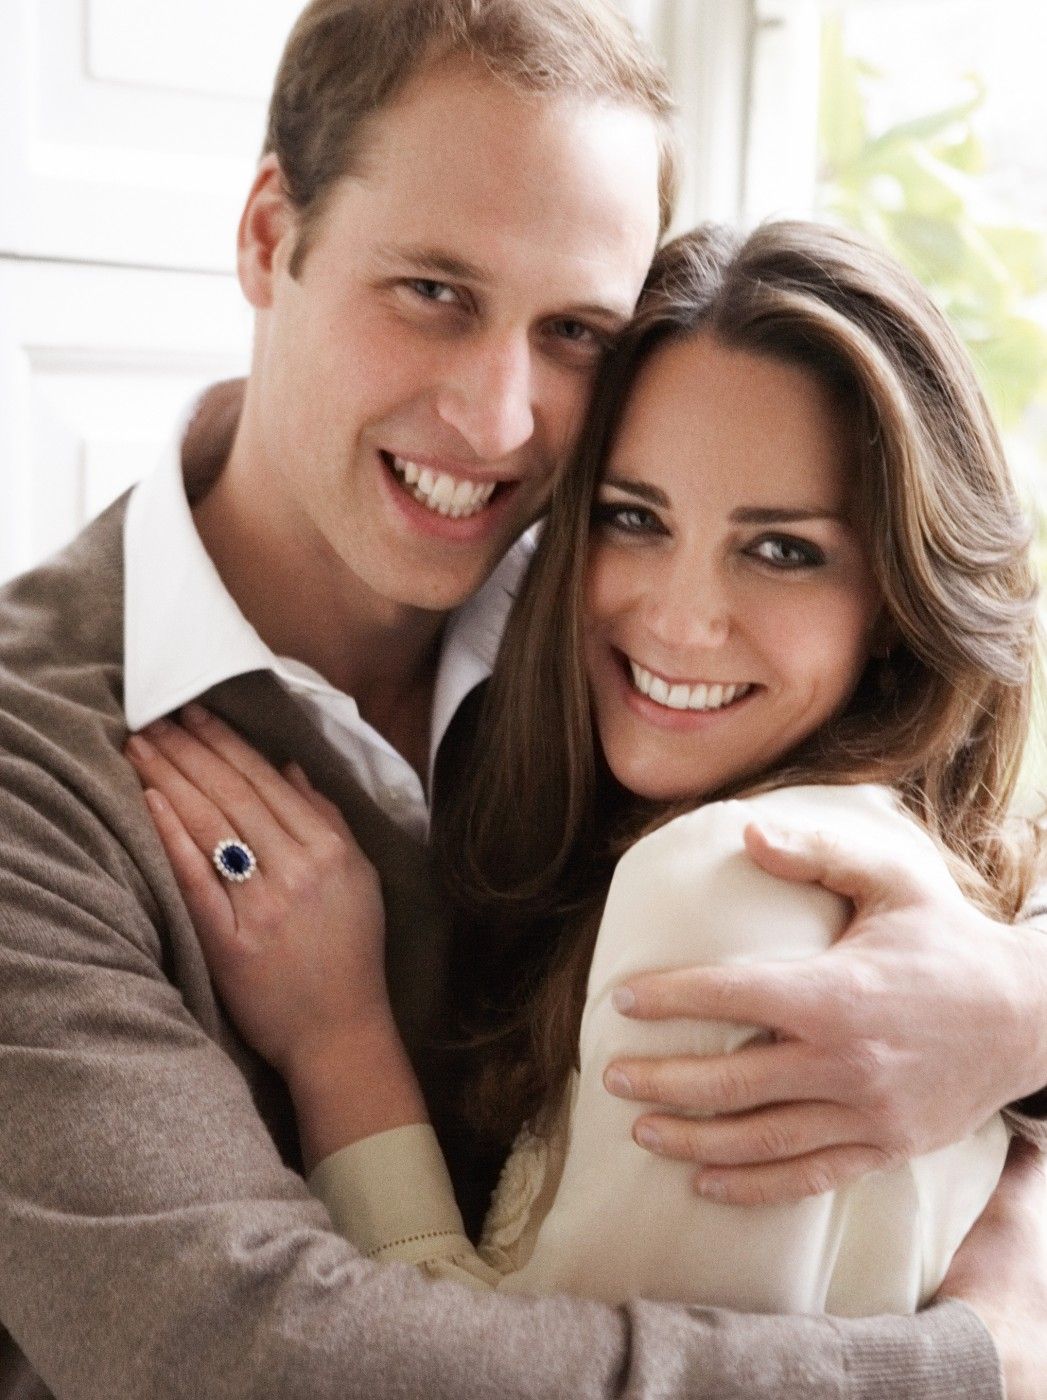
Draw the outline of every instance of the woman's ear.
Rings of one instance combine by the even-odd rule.
[[[289,263],[293,240],[297,237],[298,221],[285,190],[282,173],[277,157],[270,152],[261,161],[245,205],[238,230],[237,249],[237,267],[239,280],[245,297],[257,311],[271,306],[275,278],[280,268]]]

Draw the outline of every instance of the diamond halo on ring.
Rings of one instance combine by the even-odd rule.
[[[215,847],[212,858],[219,875],[232,883],[242,883],[250,879],[257,869],[257,860],[252,850],[243,842],[235,838],[228,838],[219,842]]]

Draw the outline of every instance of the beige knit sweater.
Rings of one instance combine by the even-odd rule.
[[[286,1095],[265,1068],[236,1040],[216,1005],[196,939],[129,767],[123,762],[121,502],[57,559],[0,591],[0,1400],[230,1400],[235,1397],[469,1400],[473,1397],[728,1397],[822,1400],[989,1400],[1001,1394],[996,1355],[981,1324],[960,1304],[937,1307],[915,1319],[840,1321],[748,1316],[646,1303],[616,1308],[579,1300],[483,1295],[453,1284],[429,1284],[409,1266],[371,1264],[340,1238],[293,1168],[297,1153]],[[404,1035],[425,1081],[424,1027],[438,1008],[445,940],[426,876],[425,853],[362,796],[322,737],[272,677],[255,674],[211,691],[207,700],[277,761],[293,754],[343,810],[383,877],[389,917],[389,978]]]

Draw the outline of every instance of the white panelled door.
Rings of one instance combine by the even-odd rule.
[[[236,221],[264,135],[264,110],[280,49],[303,0],[81,0],[3,0],[0,9],[0,253],[154,266],[232,271]]]
[[[0,580],[28,567],[57,547],[154,461],[191,396],[209,380],[245,371],[249,354],[251,319],[234,277],[236,224],[264,136],[266,104],[281,46],[303,0],[0,0]]]
[[[23,570],[66,543],[79,527],[153,466],[187,404],[205,383],[246,371],[250,329],[248,311],[233,277],[0,260],[0,561],[0,580]]]

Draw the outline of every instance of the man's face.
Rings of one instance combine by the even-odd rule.
[[[537,514],[579,430],[600,351],[633,309],[657,240],[657,138],[652,118],[628,107],[575,101],[568,96],[522,96],[474,68],[459,62],[427,71],[372,122],[361,178],[345,178],[332,193],[296,279],[287,271],[297,232],[291,220],[275,244],[260,313],[249,400],[257,421],[248,448],[264,469],[253,478],[286,517],[289,538],[304,560],[344,579],[346,569],[376,602],[446,611],[474,592],[515,537]]]

